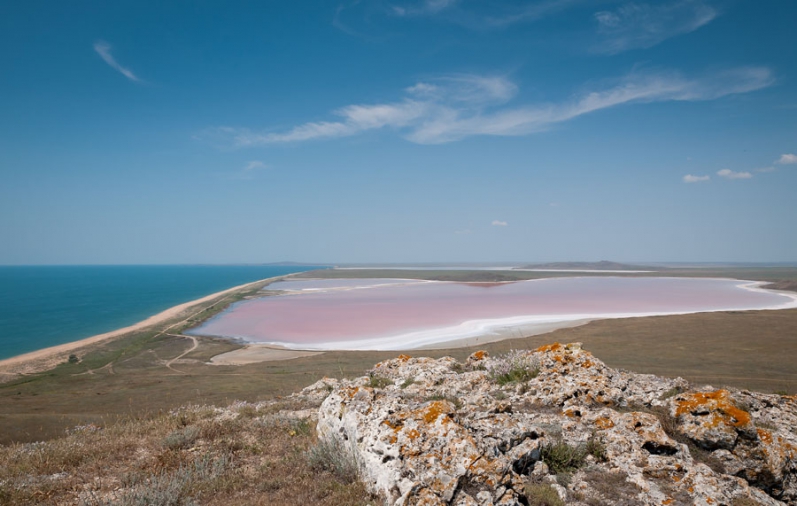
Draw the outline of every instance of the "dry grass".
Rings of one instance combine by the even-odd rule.
[[[228,504],[246,505],[313,504],[336,506],[375,504],[359,482],[334,470],[317,466],[311,455],[317,446],[314,427],[309,421],[278,418],[256,405],[238,403],[225,410],[209,407],[189,407],[148,419],[121,422],[102,429],[95,426],[78,427],[68,435],[45,443],[15,444],[0,448],[0,504],[19,505],[75,503],[87,506],[145,504],[149,505]]]
[[[565,502],[561,499],[554,488],[547,484],[541,483],[528,483],[524,488],[524,494],[526,501],[529,506],[565,506]]]
[[[599,468],[594,468],[585,472],[584,479],[592,488],[597,494],[586,498],[584,502],[590,506],[634,506],[643,504],[635,498],[643,491],[636,484],[627,480],[628,476],[625,472],[619,471],[610,472]]]

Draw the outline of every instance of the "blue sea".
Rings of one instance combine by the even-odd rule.
[[[265,278],[321,268],[316,266],[230,265],[210,266],[0,266],[0,359],[100,334],[133,324],[169,308],[231,287]]]

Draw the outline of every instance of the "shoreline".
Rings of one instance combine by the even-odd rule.
[[[452,335],[440,335],[440,331],[452,329],[432,329],[393,337],[400,337],[405,346],[385,345],[385,335],[377,339],[326,343],[322,346],[314,347],[297,346],[288,343],[249,341],[230,336],[212,336],[193,333],[197,337],[213,337],[239,342],[243,348],[219,355],[217,360],[210,359],[214,365],[240,365],[248,363],[296,358],[334,351],[359,351],[440,350],[476,346],[516,338],[519,332],[525,337],[549,333],[559,329],[579,326],[598,320],[621,318],[639,318],[699,313],[723,312],[731,309],[715,309],[707,311],[665,313],[621,314],[587,314],[571,315],[567,318],[539,319],[540,315],[502,318],[500,322],[492,320],[464,322],[456,327],[467,326],[472,327],[469,332],[456,332]],[[292,273],[246,283],[204,296],[172,307],[129,326],[74,341],[37,350],[0,360],[0,382],[4,381],[2,376],[16,376],[48,370],[65,361],[70,353],[106,341],[167,322],[198,305],[260,283],[270,284],[302,273]],[[753,291],[776,292],[793,300],[777,308],[750,309],[748,311],[797,308],[797,294],[786,290],[764,288],[769,282],[724,278],[714,278],[737,281],[739,287]],[[422,338],[406,346],[407,338],[414,334],[423,334]],[[181,320],[166,328],[162,332],[185,321]],[[415,282],[432,281],[409,279]],[[375,340],[381,341],[376,345]]]
[[[240,285],[207,295],[166,309],[132,325],[104,333],[61,344],[40,349],[0,360],[0,375],[15,376],[50,369],[67,359],[68,353],[133,332],[138,331],[164,323],[176,317],[195,306],[229,294],[233,292],[246,289],[259,283],[272,283],[292,275],[288,274],[264,279]],[[175,322],[176,325],[183,322]]]

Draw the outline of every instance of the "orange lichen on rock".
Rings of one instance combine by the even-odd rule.
[[[599,429],[603,429],[604,430],[609,429],[615,426],[614,422],[609,418],[605,417],[601,417],[601,418],[596,419],[594,423]]]
[[[666,505],[665,506],[673,503],[674,501],[674,499],[672,498],[666,498],[662,503],[662,505]]]
[[[411,356],[405,354],[401,354],[397,357],[401,362],[405,362],[412,358]]]
[[[487,357],[487,352],[484,350],[478,350],[472,354],[472,357],[476,360],[482,360]]]
[[[771,433],[763,429],[758,428],[757,431],[758,436],[761,441],[766,444],[771,444],[773,441]]]
[[[593,366],[594,364],[593,362],[589,360],[586,360],[580,365],[585,368],[589,368]]]
[[[438,419],[441,414],[448,414],[447,405],[444,401],[434,401],[427,407],[423,415],[423,418],[426,423],[434,423]]]
[[[535,352],[542,352],[559,351],[563,348],[561,344],[557,342],[552,344],[542,346],[536,349]]]
[[[721,422],[725,424],[736,428],[748,425],[751,421],[749,413],[736,407],[730,398],[728,391],[720,389],[713,392],[703,393],[701,392],[682,396],[682,400],[677,401],[676,416],[680,416],[687,413],[694,413],[706,410],[710,412],[714,412],[716,416],[713,417],[712,424],[714,426]]]

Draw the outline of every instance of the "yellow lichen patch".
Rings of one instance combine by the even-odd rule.
[[[411,429],[407,431],[406,430],[405,434],[408,439],[413,440],[417,439],[420,435],[419,431],[415,429]]]
[[[669,505],[673,503],[674,501],[674,499],[672,498],[666,498],[662,503],[662,505]]]
[[[399,361],[405,362],[412,358],[411,356],[404,354],[402,354],[397,357]]]
[[[356,386],[357,387],[348,387],[340,390],[342,396],[348,397],[348,399],[353,399],[354,395],[360,390],[360,387]]]
[[[600,429],[604,430],[612,428],[615,424],[614,423],[610,418],[606,417],[603,417],[596,419],[594,423]]]
[[[741,427],[749,424],[751,420],[749,413],[736,407],[730,398],[728,390],[717,390],[717,391],[705,393],[696,393],[682,396],[683,400],[677,401],[676,417],[687,413],[691,413],[705,409],[715,413],[711,423],[712,426],[717,426],[720,422],[733,427]]]
[[[423,414],[423,420],[427,423],[434,423],[438,419],[441,414],[447,414],[449,410],[447,408],[447,403],[440,401],[434,401],[428,406]]]
[[[763,429],[758,428],[757,431],[758,436],[761,441],[766,444],[771,444],[773,441],[771,433]]]
[[[594,364],[593,362],[589,360],[586,360],[580,365],[585,368],[589,368],[593,366]]]
[[[544,352],[559,351],[563,348],[561,344],[557,342],[552,344],[542,346],[536,349],[535,352]]]

